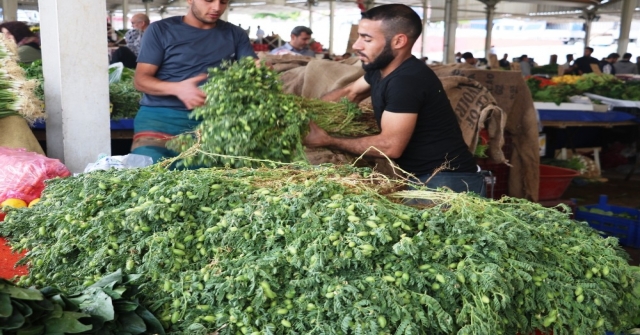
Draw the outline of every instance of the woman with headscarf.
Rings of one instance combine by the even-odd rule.
[[[18,47],[18,57],[20,62],[25,63],[29,63],[41,59],[40,39],[29,28],[25,23],[17,21],[13,21],[0,24],[0,28],[5,38],[15,41]]]

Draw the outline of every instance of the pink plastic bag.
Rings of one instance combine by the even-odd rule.
[[[28,152],[23,149],[16,149],[0,147],[0,202],[10,198],[20,199],[28,203],[37,198],[39,198],[45,186],[45,180],[57,177],[68,177],[71,173],[59,160],[50,158],[33,152]]]

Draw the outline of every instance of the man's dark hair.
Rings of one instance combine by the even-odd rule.
[[[473,54],[470,52],[466,52],[461,55],[461,58],[467,60],[465,59],[469,59],[474,58]]]
[[[620,55],[617,53],[612,53],[608,55],[607,58],[607,59],[612,58],[612,59],[616,59],[620,58]]]
[[[305,26],[296,26],[291,32],[292,35],[296,36],[300,36],[303,32],[309,35],[312,35],[313,33],[311,29]]]
[[[574,57],[573,54],[567,54],[566,57],[567,60],[572,59]]]
[[[632,58],[632,54],[630,53],[625,53],[622,58],[626,60],[628,60]]]
[[[593,53],[594,49],[590,47],[586,47],[583,49],[588,50],[592,53]]]
[[[19,44],[24,38],[36,36],[29,28],[27,24],[19,21],[11,21],[0,24],[0,29],[5,28],[14,38],[16,43]]]
[[[388,4],[375,7],[363,13],[362,14],[362,19],[366,19],[374,21],[383,21],[385,36],[388,42],[397,34],[405,34],[411,42],[415,42],[422,32],[422,21],[416,12],[408,6],[400,4]]]
[[[524,54],[522,55],[521,55],[520,59],[527,58],[528,58],[528,55]]]

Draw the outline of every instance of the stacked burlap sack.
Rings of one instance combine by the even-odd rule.
[[[461,126],[464,139],[472,152],[476,147],[480,129],[486,128],[490,136],[488,155],[493,161],[512,165],[509,178],[509,195],[538,201],[539,163],[538,149],[535,145],[538,139],[536,115],[533,103],[524,80],[518,72],[478,70],[466,64],[456,64],[452,66],[446,65],[433,68],[442,81]],[[312,98],[318,98],[334,89],[344,87],[360,77],[364,74],[357,57],[340,62],[325,60],[316,60],[308,57],[263,55],[264,59],[274,65],[280,71],[286,92]],[[351,163],[357,158],[344,152],[338,152],[326,149],[313,149],[306,153],[311,163]],[[382,172],[391,175],[396,173],[386,159],[367,159],[363,164],[374,166]],[[501,148],[504,143],[504,130],[508,131],[513,139],[513,150],[509,160],[505,159]],[[370,99],[361,102],[361,107],[370,108]]]

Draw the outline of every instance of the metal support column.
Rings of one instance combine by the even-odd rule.
[[[18,1],[19,0],[2,0],[3,20],[5,22],[13,21],[17,21]]]
[[[311,30],[312,28],[312,20],[313,22],[312,15],[312,1],[310,0],[308,1],[307,2],[308,12],[309,17],[308,18],[309,21],[308,26]]]
[[[129,0],[123,0],[122,9],[122,13],[123,29],[128,29],[129,21],[128,17],[129,13]]]
[[[455,38],[457,26],[457,18],[458,0],[445,0],[445,20],[444,43],[444,48],[443,63],[448,64],[454,62],[455,52]]]
[[[623,0],[621,15],[620,31],[618,41],[618,48],[617,52],[621,55],[627,52],[627,50],[630,38],[629,37],[631,25],[635,8],[636,1],[632,0]]]
[[[426,57],[427,51],[427,31],[430,19],[429,17],[430,13],[430,0],[423,0],[423,21],[422,40],[421,57]]]
[[[330,2],[330,21],[329,42],[329,53],[332,54],[334,53],[334,33],[335,17],[334,19],[335,13],[335,2],[336,1],[332,0]]]
[[[485,52],[485,56],[488,60],[490,52],[492,43],[492,35],[493,21],[494,19],[496,6],[499,0],[488,0],[482,1],[486,6],[486,28],[485,46],[484,48]]]
[[[593,21],[598,19],[600,18],[596,14],[597,9],[593,8],[595,9],[587,10],[588,9],[583,10],[583,15],[579,17],[585,19],[585,31],[584,46],[588,48],[590,40],[591,32],[591,25]]]

